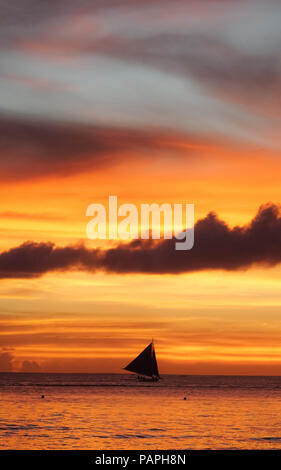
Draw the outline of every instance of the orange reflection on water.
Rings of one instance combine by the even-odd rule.
[[[138,383],[133,375],[41,374],[1,374],[1,449],[201,449],[205,448],[216,449],[224,448],[277,449],[281,447],[280,427],[277,422],[281,412],[281,377],[165,376],[158,384]]]

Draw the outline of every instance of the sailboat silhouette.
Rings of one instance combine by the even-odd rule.
[[[123,369],[138,374],[138,379],[144,381],[158,381],[160,378],[158,368],[153,339],[152,342],[132,361]]]

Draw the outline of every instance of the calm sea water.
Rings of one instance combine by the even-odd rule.
[[[158,383],[138,383],[133,375],[97,374],[43,374],[1,373],[0,378],[0,449],[235,449],[239,448],[254,449],[281,449],[281,377],[197,376],[166,376]],[[41,399],[41,394],[45,394],[45,399]]]

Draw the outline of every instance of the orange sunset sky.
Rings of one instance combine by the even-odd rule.
[[[0,206],[1,222],[0,255],[0,371],[118,372],[154,337],[160,373],[281,375],[281,286],[281,216],[279,204],[281,199],[280,78],[281,7],[274,1],[186,1],[107,0],[90,2],[83,1],[19,3],[17,8],[4,7],[0,38]],[[107,204],[109,195],[118,195],[118,203],[195,203],[195,247],[189,252],[176,252],[162,239],[152,246],[141,242],[136,249],[128,242],[86,239],[86,209],[91,202]]]

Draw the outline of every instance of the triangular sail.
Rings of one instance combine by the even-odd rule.
[[[152,343],[152,354],[153,370],[153,375],[159,377],[159,373],[158,368],[156,357],[154,345]]]
[[[150,377],[159,377],[159,373],[157,363],[154,347],[153,343],[150,343],[137,357],[124,368],[125,369],[131,372]]]

